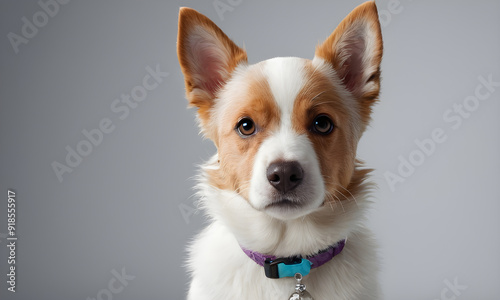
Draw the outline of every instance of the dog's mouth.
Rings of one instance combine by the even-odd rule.
[[[281,199],[278,199],[267,205],[266,206],[265,208],[268,209],[292,209],[296,209],[302,207],[302,204],[296,201],[293,201],[289,199],[285,198]]]
[[[281,197],[277,196],[279,197],[274,197],[268,200],[267,204],[261,210],[270,216],[282,220],[289,220],[298,218],[307,215],[318,208],[317,204],[316,206],[317,201],[311,201],[313,200],[301,197],[295,197],[291,196],[287,197]]]

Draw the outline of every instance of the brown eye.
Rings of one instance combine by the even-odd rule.
[[[312,126],[313,131],[323,135],[327,135],[327,134],[331,133],[334,127],[333,121],[327,116],[325,115],[318,115],[314,120]]]
[[[255,131],[255,125],[252,119],[248,118],[242,118],[238,123],[236,128],[239,134],[243,136],[248,136],[252,135]]]

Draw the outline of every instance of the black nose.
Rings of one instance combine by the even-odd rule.
[[[269,166],[266,173],[268,180],[272,186],[276,188],[279,192],[285,193],[293,189],[298,186],[301,182],[303,178],[303,169],[297,161],[278,161],[280,162],[275,162],[270,165]]]

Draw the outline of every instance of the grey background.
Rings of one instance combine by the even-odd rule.
[[[186,110],[183,81],[176,55],[177,14],[179,6],[190,6],[207,15],[240,45],[245,46],[251,63],[277,56],[313,57],[314,49],[360,1],[230,1],[233,9],[219,17],[211,1],[73,1],[60,7],[59,12],[15,53],[7,37],[8,32],[20,34],[23,16],[29,19],[42,8],[34,1],[2,1],[0,12],[0,234],[6,234],[7,188],[17,191],[17,293],[6,291],[7,253],[5,235],[0,236],[0,299],[69,299],[106,298],[105,290],[112,277],[112,269],[136,276],[114,299],[184,299],[188,279],[183,267],[185,245],[204,224],[202,213],[191,214],[195,208],[192,188],[196,167],[215,152],[211,142],[202,140],[194,122],[194,110]],[[359,157],[376,170],[372,179],[379,185],[369,223],[380,243],[383,269],[381,278],[386,299],[441,299],[441,295],[458,299],[500,299],[500,157],[500,87],[495,90],[455,131],[443,118],[444,112],[473,94],[481,76],[500,82],[500,1],[403,1],[390,12],[389,1],[379,0],[378,7],[384,18],[383,90],[380,103],[375,108],[372,124],[359,145]],[[59,182],[51,166],[52,161],[64,162],[68,145],[74,148],[84,137],[80,131],[97,128],[101,118],[110,118],[116,127],[76,168]],[[400,155],[407,158],[417,147],[413,140],[429,138],[435,128],[442,128],[448,138],[392,192],[384,177],[386,171],[397,173]],[[147,66],[156,67],[171,74],[122,121],[110,108],[112,101],[141,83]],[[446,287],[456,279],[464,288],[455,295]]]

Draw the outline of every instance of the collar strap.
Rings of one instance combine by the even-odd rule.
[[[296,273],[300,273],[303,276],[309,274],[310,270],[319,267],[329,261],[343,250],[346,240],[340,240],[338,243],[318,252],[317,254],[305,257],[299,256],[280,258],[271,255],[267,255],[254,251],[249,250],[242,247],[242,249],[245,254],[259,265],[264,267],[266,277],[271,278],[293,277]]]

